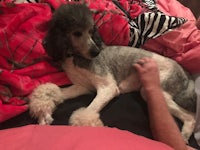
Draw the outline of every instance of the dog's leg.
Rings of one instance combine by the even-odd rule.
[[[116,96],[119,95],[119,90],[117,86],[115,85],[111,85],[109,86],[102,87],[98,89],[97,90],[97,94],[96,96],[89,106],[85,108],[81,108],[73,112],[72,116],[70,117],[69,124],[76,126],[103,126],[103,124],[100,118],[100,114],[99,113],[106,104]]]
[[[32,93],[29,98],[30,99],[29,106],[30,114],[34,117],[38,119],[38,123],[43,125],[47,124],[51,124],[53,121],[52,115],[57,105],[63,102],[64,100],[72,98],[85,94],[89,93],[89,91],[85,88],[81,86],[75,85],[69,86],[71,87],[61,88],[56,85],[52,83],[46,83],[37,87]]]
[[[91,93],[91,91],[90,91],[86,88],[82,86],[78,85],[72,85],[70,86],[65,88],[61,88],[62,95],[63,99],[67,100],[68,99],[74,98],[82,95]]]
[[[30,94],[29,99],[29,108],[30,114],[34,117],[38,119],[38,123],[42,125],[51,124],[53,120],[52,115],[57,103],[61,103],[63,101],[62,94],[60,88],[56,85],[52,83],[46,83],[40,85]]]
[[[185,141],[188,143],[188,141],[194,130],[195,124],[195,114],[192,113],[184,109],[174,102],[171,96],[171,95],[166,92],[164,92],[164,94],[167,104],[169,108],[170,113],[174,116],[181,120],[183,123],[182,131],[181,132]]]

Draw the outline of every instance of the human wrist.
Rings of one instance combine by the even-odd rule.
[[[143,89],[146,94],[150,93],[154,92],[152,93],[157,92],[161,92],[162,91],[162,87],[159,85],[156,85],[152,86],[144,86]]]
[[[162,86],[151,86],[147,87],[143,87],[142,89],[142,93],[145,95],[146,99],[147,102],[151,101],[155,101],[159,100],[163,98],[163,91],[161,87]]]

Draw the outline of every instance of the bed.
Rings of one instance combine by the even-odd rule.
[[[28,96],[37,85],[48,82],[52,82],[60,86],[69,86],[71,83],[65,73],[54,64],[46,54],[41,43],[48,27],[48,21],[51,17],[52,11],[66,1],[45,0],[39,3],[26,3],[14,4],[9,2],[0,2],[0,52],[0,136],[2,140],[0,142],[0,149],[15,149],[8,143],[10,142],[18,147],[18,149],[60,149],[61,144],[66,144],[63,139],[71,140],[64,136],[62,132],[74,137],[68,150],[74,148],[81,149],[88,147],[72,143],[80,143],[86,145],[91,143],[99,145],[97,138],[90,138],[87,142],[84,135],[88,134],[87,138],[91,135],[99,136],[102,130],[106,130],[108,136],[102,135],[105,143],[98,149],[105,149],[106,143],[107,142],[117,136],[114,146],[109,149],[120,149],[121,145],[125,149],[130,149],[137,145],[141,146],[140,142],[135,143],[135,139],[131,132],[141,136],[139,140],[145,140],[148,144],[148,139],[153,139],[150,129],[146,104],[142,99],[138,92],[134,92],[121,95],[113,99],[101,112],[101,119],[107,127],[103,129],[94,130],[90,128],[80,127],[68,127],[68,120],[72,112],[80,107],[87,106],[96,95],[86,95],[66,101],[60,105],[53,115],[54,121],[51,127],[40,127],[36,125],[37,121],[29,115],[28,108]],[[100,12],[94,15],[99,31],[106,44],[111,45],[126,45],[138,47],[142,47],[149,50],[171,58],[175,60],[185,68],[189,72],[194,75],[200,74],[200,32],[195,25],[198,12],[194,9],[185,7],[186,1],[181,1],[184,5],[175,0],[159,0],[154,5],[150,5],[149,1],[145,1],[135,0],[133,4],[126,0],[121,0],[116,4],[109,0],[102,1],[96,0],[92,0],[89,5],[91,9],[98,9]],[[161,12],[167,16],[174,17],[178,21],[169,28],[169,25],[167,31],[158,33],[153,36],[142,37],[138,16],[148,12],[153,13]],[[45,147],[35,139],[42,139],[42,134],[39,134],[41,130],[46,131],[50,138],[51,143],[54,141],[55,147]],[[189,145],[197,149],[200,149],[193,134],[189,141]],[[136,22],[138,26],[133,26],[130,30],[130,18]],[[57,137],[62,137],[61,142],[56,138],[49,135],[55,131]],[[161,143],[157,142],[150,146],[160,149],[159,147]],[[137,33],[140,38],[134,39],[133,33]],[[48,135],[43,142],[48,146]],[[182,123],[176,119],[178,125],[181,129]],[[40,145],[38,147],[30,146],[36,143]],[[118,133],[112,133],[114,129]],[[33,139],[24,141],[24,139]],[[125,14],[129,11],[129,15]],[[122,26],[115,26],[119,24]],[[127,142],[134,142],[131,144]],[[108,131],[109,127],[111,131]]]

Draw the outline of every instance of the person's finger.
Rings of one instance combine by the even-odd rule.
[[[148,57],[145,57],[141,60],[145,63],[148,63],[153,61],[154,60]]]
[[[142,72],[142,68],[141,64],[136,63],[134,65],[133,63],[133,67],[137,70],[136,71],[140,73]]]
[[[143,66],[144,64],[154,61],[152,59],[148,57],[143,57],[145,58],[141,58],[140,61],[139,59],[137,63]]]
[[[140,64],[142,67],[146,62],[146,60],[142,59],[141,59],[137,61],[137,64]]]

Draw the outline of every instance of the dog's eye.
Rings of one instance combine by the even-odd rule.
[[[83,36],[81,35],[83,34],[79,31],[77,31],[72,34],[77,37]]]

